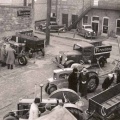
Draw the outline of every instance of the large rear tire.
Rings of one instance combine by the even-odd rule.
[[[89,79],[88,86],[88,90],[87,90],[89,93],[94,92],[97,88],[99,84],[99,78],[96,76],[91,76]]]
[[[19,65],[26,65],[27,63],[28,62],[26,57],[24,56],[20,56],[22,57],[18,57],[18,61]]]
[[[56,90],[57,90],[57,87],[55,86],[50,86],[52,87],[48,88],[48,93],[49,95]]]

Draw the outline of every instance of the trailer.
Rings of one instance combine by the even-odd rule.
[[[97,119],[98,118],[102,120],[107,120],[115,118],[115,120],[117,120],[116,115],[118,118],[118,115],[120,120],[120,113],[119,115],[120,105],[120,84],[118,84],[114,86],[96,95],[89,99],[89,104],[87,113],[88,111],[88,113],[93,115],[91,116]]]

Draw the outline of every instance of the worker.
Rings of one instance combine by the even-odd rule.
[[[8,69],[13,69],[13,67],[15,60],[15,50],[11,47],[13,46],[9,45],[7,50],[6,51],[7,56],[6,61],[7,67],[8,65]]]
[[[116,84],[120,83],[120,70],[118,70],[116,71],[117,79],[116,77],[117,81],[116,79]]]
[[[0,50],[0,57],[1,65],[2,67],[6,66],[6,46],[7,45],[3,44]]]
[[[111,74],[107,74],[109,75],[107,76],[102,84],[102,89],[105,90],[109,88],[112,84],[114,80],[114,74],[113,73],[109,73]]]
[[[74,68],[72,73],[69,75],[68,80],[68,88],[74,90],[76,93],[77,91],[77,85],[78,81],[77,74],[78,71],[77,68]]]
[[[38,107],[40,104],[40,98],[35,98],[33,103],[31,104],[29,112],[29,119],[27,120],[34,120],[38,118],[41,114],[41,112],[40,112]]]
[[[41,116],[48,114],[51,112],[51,104],[49,103],[48,102],[45,106],[45,112],[42,113]]]
[[[85,68],[84,67],[80,73],[79,78],[79,88],[81,95],[81,97],[85,97],[83,98],[87,99],[87,89],[89,76],[88,75],[88,70]]]

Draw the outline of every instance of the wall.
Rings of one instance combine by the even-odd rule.
[[[35,2],[35,6],[34,9],[35,7],[34,14],[34,19],[35,21],[39,20],[46,19],[47,13],[47,0],[38,0]]]
[[[102,33],[103,18],[104,17],[108,17],[109,18],[108,33],[109,34],[112,32],[110,31],[116,32],[116,19],[120,19],[119,12],[120,14],[120,11],[116,10],[109,10],[97,9],[93,9],[86,14],[87,16],[88,14],[88,21],[89,19],[88,23],[91,24],[91,17],[95,16],[99,16],[99,34]],[[82,19],[79,23],[80,27],[82,24]]]
[[[22,10],[30,10],[30,8],[28,7],[23,7],[13,6],[15,7],[9,6],[0,6],[0,36],[1,34],[0,38],[2,36],[10,36],[8,35],[13,34],[17,31],[20,31],[24,29],[29,29],[31,26],[32,19],[31,18],[31,13],[30,16],[17,16],[17,11]]]

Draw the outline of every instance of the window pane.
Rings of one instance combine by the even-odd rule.
[[[109,19],[105,18],[104,19],[103,25],[109,26],[108,25],[108,20]]]
[[[120,20],[117,20],[117,27],[120,27]]]
[[[89,23],[88,22],[88,16],[84,16],[83,19],[83,24]]]
[[[92,21],[99,21],[99,17],[94,17],[93,16]]]

